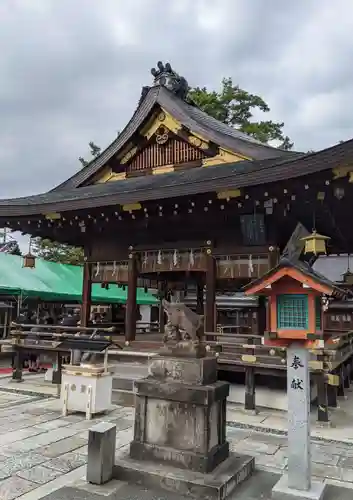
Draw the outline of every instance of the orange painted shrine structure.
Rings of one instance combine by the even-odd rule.
[[[267,297],[266,316],[265,344],[284,346],[293,341],[301,341],[310,346],[319,340],[324,341],[324,325],[323,302],[333,296],[338,298],[346,295],[345,291],[339,288],[327,279],[315,272],[309,264],[299,261],[293,262],[283,259],[280,263],[261,278],[254,281],[245,287],[245,295],[263,295]]]

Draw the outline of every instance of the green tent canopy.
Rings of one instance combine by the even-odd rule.
[[[0,295],[12,295],[17,296],[22,294],[24,297],[35,298],[45,301],[54,301],[67,302],[74,301],[80,302],[82,298],[83,274],[83,267],[52,262],[37,258],[35,268],[24,268],[22,257],[4,253],[0,253]],[[115,284],[111,284],[108,290],[101,287],[99,283],[95,283],[92,287],[92,302],[97,303],[126,303],[127,297],[127,287],[122,288]],[[137,304],[142,305],[149,305],[158,304],[158,298],[140,288],[137,291]]]

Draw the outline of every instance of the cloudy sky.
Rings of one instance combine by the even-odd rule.
[[[295,143],[296,150],[320,149],[353,136],[353,1],[347,0],[191,0],[0,0],[0,197],[20,196],[45,191],[66,179],[81,167],[77,157],[88,155],[88,141],[93,140],[104,148],[124,126],[134,110],[142,87],[151,83],[150,69],[159,60],[170,61],[177,71],[188,79],[190,85],[216,89],[224,76],[231,76],[240,86],[263,97],[271,107],[270,119],[285,121],[285,131]]]

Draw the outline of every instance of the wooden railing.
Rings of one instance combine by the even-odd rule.
[[[349,310],[344,311],[338,310],[334,311],[329,309],[325,313],[325,326],[330,329],[335,330],[348,330],[353,329],[353,311]]]
[[[265,374],[284,378],[286,374],[286,347],[264,345],[263,336],[244,333],[233,333],[205,332],[205,342],[208,355],[216,355],[220,370],[240,371],[245,372],[245,410],[256,410],[256,374]],[[329,407],[337,407],[337,397],[343,396],[353,380],[353,331],[339,331],[325,329],[325,343],[323,348],[314,347],[310,349],[310,360],[311,382],[317,385],[317,401],[318,421],[323,422],[329,422]],[[61,367],[61,356],[67,351],[57,346],[65,339],[78,339],[91,342],[93,333],[99,331],[105,336],[111,337],[115,347],[124,350],[157,352],[163,343],[160,336],[146,335],[146,340],[137,340],[125,343],[115,336],[117,324],[112,327],[106,328],[102,325],[96,325],[92,327],[69,327],[54,325],[38,325],[38,331],[25,332],[34,325],[14,325],[11,332],[12,344],[16,357],[16,364],[13,376],[16,380],[22,376],[21,361],[21,352],[32,350],[58,354],[57,362],[60,373]],[[146,323],[139,326],[149,331],[155,324]],[[53,378],[53,383],[60,383],[61,374]],[[0,342],[9,344],[8,340]],[[32,340],[27,339],[29,333]]]
[[[217,279],[255,278],[259,277],[266,273],[270,268],[269,254],[256,254],[252,255],[246,254],[237,254],[233,255],[216,255]]]
[[[233,335],[234,337],[234,334],[239,335],[246,334],[250,334],[252,330],[252,325],[248,324],[245,321],[243,324],[239,325],[222,325],[218,324],[216,328],[217,333],[220,335]]]
[[[138,252],[139,258],[139,273],[143,274],[176,271],[193,271],[206,272],[206,254],[203,248],[173,249],[149,250]],[[258,278],[267,272],[270,268],[270,256],[266,253],[256,253],[252,255],[248,254],[235,254],[215,255],[216,263],[217,279]],[[127,283],[128,279],[128,260],[121,261],[106,261],[93,263],[92,276],[92,282],[110,282]]]
[[[150,334],[159,332],[159,322],[146,322],[138,321],[136,325],[136,335],[143,334]],[[125,321],[119,322],[111,322],[103,323],[102,326],[114,327],[114,336],[120,335],[119,336],[125,335]],[[100,325],[95,325],[98,327]]]
[[[52,384],[61,384],[61,372],[63,356],[67,355],[72,349],[77,349],[83,351],[100,352],[113,344],[112,334],[115,328],[93,327],[79,327],[56,325],[33,325],[12,323],[9,340],[0,341],[2,345],[10,345],[14,354],[12,379],[18,382],[22,381],[22,364],[24,353],[33,352],[51,354],[55,354],[56,358],[56,369],[53,373]],[[114,342],[115,347],[121,348],[123,347]]]
[[[102,283],[128,283],[128,261],[119,261],[117,262],[98,262],[93,264],[92,269],[92,281]]]
[[[202,249],[187,249],[179,250],[169,249],[157,250],[141,252],[141,260],[140,273],[147,273],[164,272],[173,271],[206,271],[206,255]]]
[[[206,350],[217,357],[220,368],[233,367],[235,371],[245,371],[245,392],[247,396],[245,402],[245,408],[249,410],[255,410],[255,374],[259,373],[284,377],[286,373],[286,347],[263,345],[263,337],[256,335],[220,335],[214,332],[205,333]],[[312,379],[317,385],[317,398],[318,418],[320,422],[329,422],[329,407],[337,407],[337,396],[344,396],[344,389],[349,388],[353,377],[353,331],[331,331],[325,330],[326,339],[324,348],[310,348],[310,359],[309,363]]]

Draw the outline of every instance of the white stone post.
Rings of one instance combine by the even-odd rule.
[[[304,347],[292,345],[287,350],[287,386],[288,408],[288,487],[305,490],[309,490],[311,486],[311,457],[310,434],[310,385],[309,362],[309,351]]]
[[[311,481],[311,453],[310,430],[310,383],[309,360],[309,350],[299,343],[293,343],[287,349],[287,388],[288,410],[288,474],[283,476],[280,480],[274,487],[272,491],[272,498],[280,500],[287,500],[297,498],[316,500],[322,499],[325,484]]]

